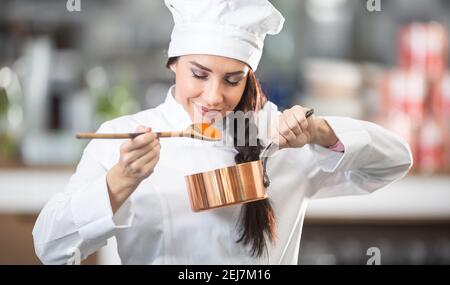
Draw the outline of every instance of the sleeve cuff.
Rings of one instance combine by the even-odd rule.
[[[362,161],[370,155],[371,139],[369,134],[358,121],[350,118],[342,117],[324,117],[324,118],[333,130],[346,151],[344,152],[337,152],[319,145],[309,145],[315,159],[320,168],[325,172],[345,171],[357,168],[361,164],[357,161]]]
[[[106,174],[104,174],[91,184],[89,186],[74,193],[71,202],[71,208],[76,225],[79,229],[79,233],[83,239],[88,240],[107,239],[114,235],[114,231],[118,229],[122,229],[131,227],[134,215],[131,209],[131,201],[130,199],[113,215],[106,182]]]
[[[329,149],[336,152],[343,152],[345,151],[345,147],[344,146],[340,140],[338,140],[335,144],[327,148]]]

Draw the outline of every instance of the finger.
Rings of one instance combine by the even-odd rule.
[[[149,163],[156,158],[159,158],[160,148],[159,143],[158,145],[153,148],[153,149],[136,160],[131,164],[131,168],[134,169],[139,170],[139,172],[144,172],[143,169],[145,165]]]
[[[157,140],[156,134],[151,132],[149,132],[144,134],[143,134],[136,137],[130,141],[126,148],[127,151],[130,151],[141,148],[152,143],[153,141]]]
[[[296,136],[295,134],[290,128],[284,116],[280,119],[279,128],[279,134],[283,136],[288,142],[294,140],[295,140]]]
[[[159,160],[159,153],[157,156],[148,163],[142,167],[142,169],[145,175],[149,175],[149,174],[153,173],[153,171],[155,167]]]
[[[139,137],[143,135],[141,135],[129,140],[128,140],[124,143],[121,146],[121,151],[123,152],[130,151],[135,148],[135,146],[134,141]],[[141,125],[140,125],[136,128],[135,132],[138,133],[142,133],[151,132],[151,128],[146,127]]]
[[[302,107],[298,105],[293,107],[294,111],[295,112],[293,112],[296,119],[302,130],[303,131],[305,131],[306,130],[308,126],[308,122],[305,116],[305,114],[308,109]]]
[[[140,125],[136,128],[136,132],[150,132],[151,130],[151,128]]]
[[[299,136],[302,132],[302,129],[296,116],[295,115],[295,111],[290,109],[291,110],[286,110],[284,113],[284,119],[286,123],[290,129],[295,135],[295,136]]]
[[[144,166],[151,162],[158,157],[158,156],[157,152],[153,151],[152,151],[148,153],[134,162],[133,163],[131,166],[132,169],[136,169],[138,173],[142,173],[146,171],[144,171]]]
[[[122,154],[122,162],[126,165],[132,164],[133,162],[143,156],[147,153],[149,152],[159,144],[159,140],[154,140],[153,142],[138,149],[126,152]]]
[[[149,145],[144,147],[127,152],[121,154],[121,159],[123,164],[126,165],[131,165],[134,161],[138,160],[138,159],[151,151],[152,151],[152,147]]]
[[[289,128],[282,117],[281,116],[277,127],[277,133],[278,133],[276,141],[280,148],[282,147],[289,146],[289,141],[295,139],[295,135]]]

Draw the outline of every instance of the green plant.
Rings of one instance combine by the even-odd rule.
[[[96,120],[102,122],[121,116],[129,114],[137,110],[137,106],[136,101],[133,95],[134,92],[131,77],[131,72],[127,69],[122,69],[118,76],[118,80],[110,86],[103,86],[99,88],[91,89],[91,93],[93,97]]]

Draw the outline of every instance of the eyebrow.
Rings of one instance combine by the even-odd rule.
[[[243,71],[238,71],[234,72],[226,73],[226,76],[230,76],[243,74],[244,76],[245,72]]]
[[[213,72],[212,70],[194,61],[190,61],[188,62],[195,66],[199,68],[209,72]],[[241,74],[245,74],[245,72],[243,71],[236,71],[234,72],[229,72],[224,75],[229,76],[231,76]]]
[[[193,65],[194,65],[199,68],[205,70],[209,72],[212,72],[212,70],[194,61],[188,61]]]

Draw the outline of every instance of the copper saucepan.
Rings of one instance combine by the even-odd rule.
[[[270,183],[266,170],[268,156],[264,155],[266,151],[270,150],[274,143],[270,143],[261,153],[262,159],[254,161],[242,163],[232,166],[194,174],[185,176],[185,180],[192,210],[196,212],[260,200],[267,198],[266,188]],[[307,118],[313,114],[315,110],[311,109],[306,112],[305,117]]]

